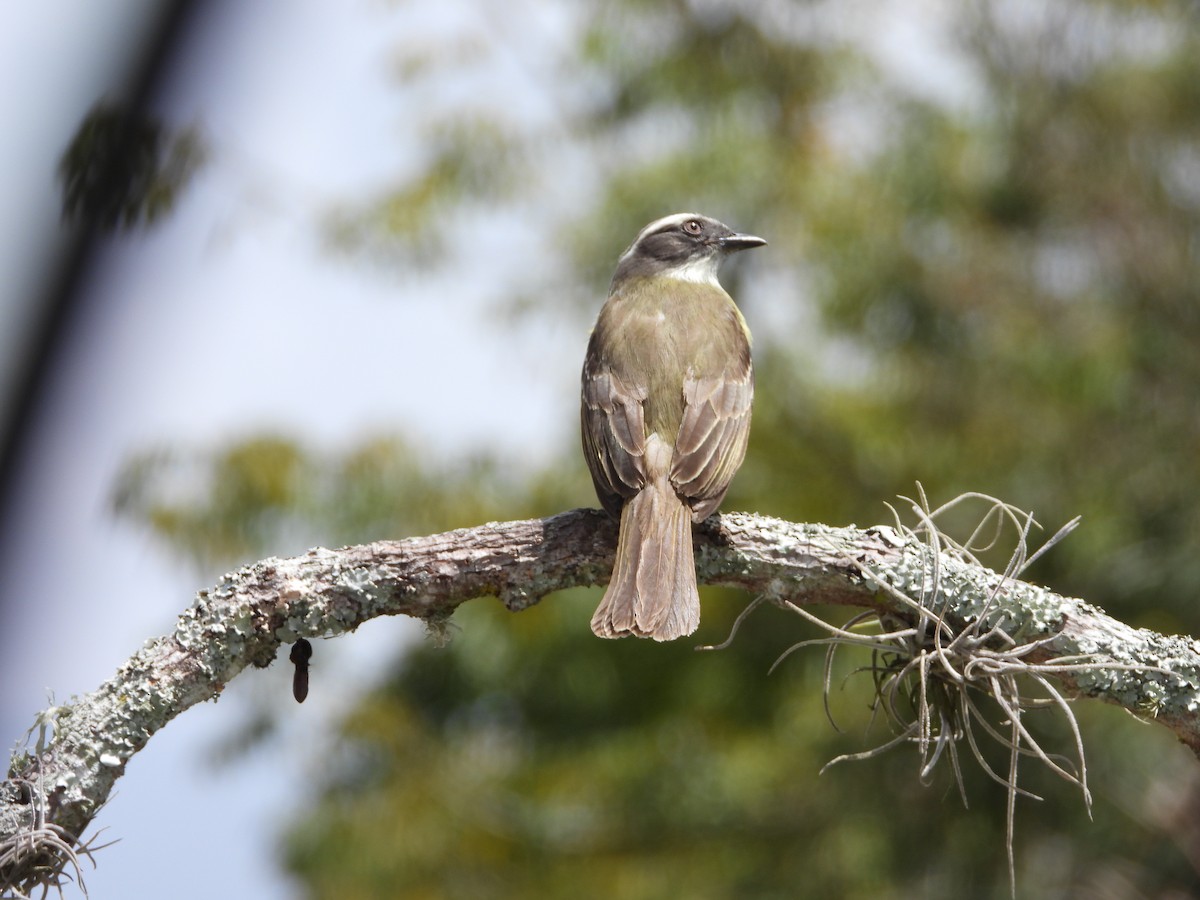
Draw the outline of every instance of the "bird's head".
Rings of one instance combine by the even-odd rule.
[[[647,225],[620,258],[613,285],[628,278],[656,276],[717,285],[717,270],[722,259],[733,252],[765,245],[766,241],[760,237],[736,232],[717,220],[694,213],[678,213],[657,220]]]

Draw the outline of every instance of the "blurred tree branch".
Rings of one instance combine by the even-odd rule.
[[[158,729],[192,705],[215,697],[247,666],[267,667],[285,643],[347,633],[376,616],[404,614],[424,619],[436,632],[459,604],[480,596],[496,596],[516,612],[557,590],[603,583],[611,567],[616,527],[598,510],[575,510],[544,519],[495,523],[429,536],[359,545],[336,550],[315,549],[298,558],[262,560],[228,575],[181,614],[174,633],[150,641],[95,692],[42,713],[37,746],[16,755],[0,792],[0,887],[29,886],[48,871],[63,871],[73,843],[96,815],[129,761]],[[912,615],[912,597],[948,621],[985,623],[1030,650],[1030,662],[1081,661],[1056,676],[1074,695],[1103,699],[1166,725],[1200,754],[1200,641],[1131,628],[1091,605],[959,560],[886,526],[865,529],[794,523],[752,514],[717,515],[696,530],[697,570],[703,582],[740,587],[779,604],[817,603],[864,607],[897,619]]]

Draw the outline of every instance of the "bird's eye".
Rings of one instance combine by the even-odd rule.
[[[682,225],[683,229],[687,234],[695,236],[700,234],[703,229],[701,223],[696,220],[688,220]]]

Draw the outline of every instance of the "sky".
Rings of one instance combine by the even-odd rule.
[[[146,639],[170,630],[174,618],[210,580],[110,513],[112,484],[125,459],[158,446],[211,447],[271,429],[335,451],[374,433],[399,431],[447,453],[485,440],[518,451],[532,464],[556,455],[576,427],[577,362],[587,335],[532,329],[518,345],[498,344],[488,310],[520,248],[504,247],[453,281],[408,277],[330,252],[320,239],[319,216],[331,205],[368,196],[396,178],[412,152],[390,55],[415,23],[392,3],[218,0],[207,4],[159,105],[170,122],[200,126],[214,157],[173,213],[149,232],[115,237],[87,278],[86,297],[34,428],[0,554],[0,589],[8,615],[0,634],[0,729],[12,746],[43,706],[95,688]],[[131,763],[97,824],[117,840],[84,875],[93,900],[170,894],[179,898],[295,896],[273,866],[274,841],[291,810],[303,805],[309,754],[282,752],[278,744],[217,770],[209,762],[214,745],[237,728],[254,692],[269,691],[290,704],[290,667],[283,660],[266,672],[248,672],[216,702],[192,709],[163,729]],[[145,23],[151,0],[50,0],[35,5],[8,4],[0,14],[0,84],[39,86],[2,92],[3,121],[26,124],[0,139],[0,297],[0,379],[10,377],[28,308],[59,239],[56,160],[102,85],[119,80],[122,38]],[[412,623],[384,620],[318,649],[321,675],[304,707],[292,705],[282,735],[325,733],[338,710],[320,680],[340,702],[374,678],[372,665],[420,632]],[[451,2],[421,25],[447,29],[470,10]],[[534,354],[549,339],[579,353]]]
[[[468,97],[508,105],[506,112],[549,121],[555,114],[535,61],[501,53],[426,94],[407,91],[396,81],[396,47],[420,45],[419,35],[463,34],[463,46],[490,32],[516,29],[548,48],[570,23],[555,5],[526,0],[509,7],[522,15],[486,18],[476,3],[405,4],[363,0],[210,0],[157,104],[167,121],[200,128],[213,156],[175,210],[152,230],[114,237],[87,276],[84,302],[66,337],[66,351],[34,424],[0,549],[0,686],[0,733],[14,743],[43,706],[96,688],[145,640],[171,629],[174,618],[215,575],[190,568],[143,531],[111,515],[111,490],[124,461],[161,446],[215,448],[241,437],[272,430],[335,451],[379,432],[400,432],[446,454],[486,443],[535,464],[555,457],[575,439],[578,373],[587,327],[567,316],[497,336],[495,304],[543,250],[534,229],[518,220],[474,243],[469,263],[446,275],[408,275],[332,251],[321,241],[320,216],[337,205],[367,199],[415,169],[422,151],[410,118],[421,107]],[[320,746],[347,697],[371,684],[378,664],[420,633],[412,623],[377,620],[348,638],[320,645],[311,698],[282,717],[282,739],[220,769],[212,765],[213,748],[234,731],[263,692],[290,703],[290,667],[282,660],[266,672],[246,672],[215,702],[193,708],[163,729],[131,763],[98,823],[115,843],[84,876],[93,900],[170,895],[181,898],[296,896],[273,862],[276,836],[305,797]],[[55,172],[58,158],[85,113],[121,76],[127,37],[145,27],[156,0],[42,0],[0,8],[0,121],[12,123],[0,141],[0,386],[11,379],[30,308],[62,237]],[[971,81],[915,22],[935,18],[940,0],[884,4],[871,38],[882,65],[954,103],[970,101]],[[866,5],[849,3],[845,28]]]

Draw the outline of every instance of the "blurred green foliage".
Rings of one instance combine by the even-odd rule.
[[[126,464],[112,493],[115,513],[146,524],[205,569],[261,556],[299,553],[316,543],[350,544],[465,527],[500,518],[522,518],[564,508],[571,485],[569,475],[553,469],[532,477],[512,473],[501,460],[484,454],[432,462],[422,450],[399,437],[375,437],[341,453],[320,453],[276,434],[243,439],[223,450],[161,450],[144,453]]]
[[[883,520],[882,502],[922,481],[936,500],[979,489],[1036,512],[1050,530],[1079,513],[1084,526],[1036,567],[1032,576],[1158,630],[1200,632],[1200,241],[1200,29],[1189,3],[1066,0],[1045,9],[1005,2],[939,6],[940,28],[970,82],[967,101],[933,99],[889,77],[867,51],[835,36],[847,24],[837,5],[621,1],[584,11],[577,46],[561,50],[561,77],[594,85],[557,136],[590,160],[601,186],[593,209],[559,229],[572,295],[597,307],[617,249],[647,220],[682,207],[698,208],[770,238],[771,249],[730,276],[750,320],[784,324],[757,332],[758,394],[749,456],[724,506],[832,522]],[[288,831],[284,860],[313,897],[1007,897],[1003,789],[968,770],[968,811],[943,770],[923,786],[906,751],[817,774],[827,760],[886,740],[868,728],[867,687],[854,679],[833,693],[842,735],[822,713],[820,652],[798,653],[767,677],[776,655],[813,632],[774,608],[755,613],[729,649],[700,655],[687,646],[595,641],[586,628],[595,592],[571,592],[515,616],[481,602],[456,615],[462,631],[448,648],[422,647],[399,658],[385,684],[349,711],[306,818]],[[205,561],[297,551],[309,542],[359,541],[559,511],[582,494],[583,466],[575,457],[530,480],[502,459],[431,463],[404,442],[386,439],[333,459],[277,439],[260,439],[181,466],[178,457],[146,457],[129,467],[118,505]],[[1094,822],[1067,786],[1028,766],[1020,783],[1047,800],[1018,802],[1016,859],[1020,897],[1179,897],[1200,894],[1200,779],[1193,759],[1158,730],[1084,703],[1080,711],[1096,803]],[[349,243],[379,228],[397,242],[426,241],[458,206],[508,203],[536,180],[546,133],[467,108],[440,110],[452,123],[422,174],[337,232]],[[709,591],[700,641],[721,641],[746,597]],[[1071,746],[1061,722],[1031,720],[1045,746]],[[453,68],[420,65],[424,77],[453,77]]]
[[[98,103],[85,117],[60,160],[58,171],[61,184],[63,217],[67,220],[91,225],[105,231],[129,229],[139,224],[150,225],[171,211],[207,157],[207,148],[197,129],[172,130],[157,118],[116,104]]]

